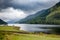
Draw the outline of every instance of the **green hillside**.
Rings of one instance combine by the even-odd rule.
[[[35,18],[30,19],[23,22],[22,23],[28,23],[28,24],[60,24],[60,2],[55,5],[52,7],[51,8],[47,9],[44,12],[39,12],[34,15],[39,14],[38,16],[36,16]],[[40,13],[40,14],[39,14]]]
[[[46,21],[49,23],[54,24],[60,24],[60,2],[58,3],[54,6],[55,7],[50,8],[51,13],[46,17]]]

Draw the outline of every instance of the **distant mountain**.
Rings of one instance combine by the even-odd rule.
[[[35,24],[60,24],[60,2],[58,3],[52,7],[48,9],[40,11],[39,10],[36,14],[32,15],[29,16],[24,19],[21,20],[16,23],[22,23]]]
[[[7,24],[7,23],[0,19],[0,25],[3,24]]]

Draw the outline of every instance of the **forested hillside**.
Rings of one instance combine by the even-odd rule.
[[[23,19],[24,21],[19,21],[17,23],[27,23],[27,24],[60,24],[60,2],[55,5],[52,7],[48,9],[37,12],[36,14],[33,15],[31,15],[36,17],[31,18],[31,16],[27,17],[31,19],[28,19],[26,18],[26,20],[25,19]],[[38,14],[38,15],[37,14]],[[37,15],[37,16],[36,16]]]
[[[46,17],[46,21],[49,23],[54,24],[60,24],[60,1],[59,3],[54,6],[55,7],[50,8],[51,13]]]

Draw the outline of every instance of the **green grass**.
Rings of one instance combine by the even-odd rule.
[[[17,34],[13,35],[9,35],[9,39],[12,40],[60,40],[60,36],[56,35],[47,35],[43,34],[45,35],[40,35],[28,34]]]
[[[0,26],[0,30],[9,31],[18,31],[19,29],[19,27],[11,26]]]

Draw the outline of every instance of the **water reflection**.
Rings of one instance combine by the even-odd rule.
[[[37,24],[7,24],[10,26],[14,26],[12,25],[17,26],[22,28],[19,30],[31,31],[31,32],[34,31],[46,31],[51,29],[43,29],[40,27],[60,27],[60,25],[49,25]]]

